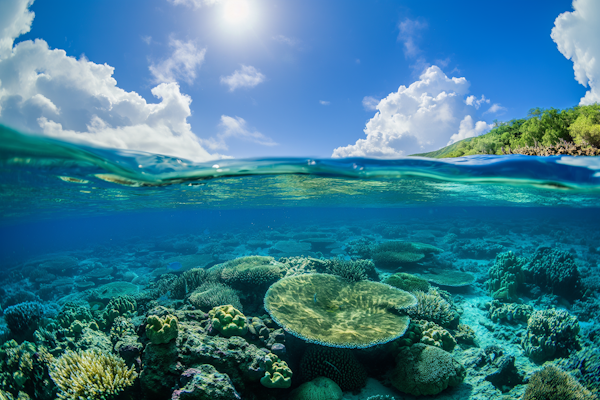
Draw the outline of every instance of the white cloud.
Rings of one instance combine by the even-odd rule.
[[[362,101],[362,104],[365,110],[369,111],[373,111],[377,109],[377,105],[379,104],[379,100],[371,96],[365,96]]]
[[[78,60],[67,56],[64,50],[57,49],[51,50],[45,41],[39,39],[34,41],[24,41],[9,49],[0,60],[0,122],[18,129],[65,140],[106,147],[153,152],[200,161],[210,160],[219,156],[209,154],[202,146],[186,121],[191,113],[190,108],[191,98],[181,92],[177,83],[163,83],[152,89],[153,95],[159,99],[159,103],[148,103],[139,94],[121,89],[113,77],[114,68],[106,64],[97,64],[88,61],[83,57]],[[0,42],[12,43],[15,30],[4,30]],[[15,20],[23,20],[23,15],[29,15],[28,9],[20,7],[22,15],[12,14]],[[27,31],[29,27],[21,26],[17,32]],[[0,7],[6,8],[10,1],[5,0]],[[11,2],[20,5],[24,3],[16,0]]]
[[[211,6],[219,3],[223,0],[168,0],[175,5],[183,5],[194,8],[199,8],[203,6]]]
[[[144,36],[141,36],[142,41],[143,41],[148,45],[150,45],[152,41],[152,37],[148,35]]]
[[[353,157],[394,158],[435,150],[445,146],[456,135],[464,136],[484,132],[482,121],[475,122],[471,115],[473,108],[465,104],[465,97],[468,93],[469,83],[465,78],[449,78],[436,66],[431,66],[414,82],[408,87],[403,86],[380,101],[376,107],[378,111],[365,127],[366,138],[357,140],[355,144],[336,148],[331,157]]]
[[[30,31],[32,21],[35,14],[28,9],[31,4],[33,4],[33,0],[21,0],[9,1],[5,0],[0,2],[0,60],[10,56],[14,41],[19,36]]]
[[[319,99],[319,103],[322,105],[326,105],[324,106],[330,105],[330,101],[320,100]]]
[[[477,99],[477,97],[473,95],[469,95],[465,100],[465,104],[475,107],[475,109],[479,109],[481,105],[487,103],[489,105],[490,101],[488,98],[487,100],[483,94],[480,99]]]
[[[556,43],[560,52],[567,58],[573,61],[576,81],[590,89],[580,101],[580,105],[586,105],[600,103],[600,0],[573,0],[573,6],[574,11],[562,13],[556,18],[554,27],[551,33],[551,37]]]
[[[205,59],[206,48],[198,49],[192,41],[183,42],[170,37],[169,47],[173,49],[172,55],[168,58],[163,60],[157,64],[151,64],[149,68],[154,78],[155,83],[174,82],[181,80],[185,81],[190,84],[196,79],[196,71],[201,65]]]
[[[507,110],[506,108],[502,106],[498,103],[494,103],[488,110],[483,113],[483,114],[492,113],[497,113],[502,112]]]
[[[474,123],[473,119],[470,115],[466,115],[460,123],[459,129],[458,133],[452,135],[449,141],[446,145],[449,145],[464,139],[472,137],[478,136],[488,131],[492,128],[492,125],[487,123],[483,121],[478,121]]]
[[[213,150],[221,149],[225,150],[229,149],[226,143],[227,139],[235,138],[256,143],[261,145],[270,146],[278,145],[272,139],[257,131],[250,131],[247,127],[247,123],[243,118],[237,117],[231,117],[226,115],[222,115],[220,125],[222,131],[214,138],[203,140],[203,144]]]
[[[427,23],[422,21],[412,20],[407,18],[398,25],[400,32],[398,36],[398,40],[404,42],[404,52],[407,57],[413,58],[417,56],[422,52],[416,43],[420,31],[427,28]]]
[[[229,86],[229,91],[233,91],[240,87],[244,87],[251,88],[256,86],[265,80],[265,76],[261,73],[253,66],[241,65],[241,69],[235,70],[233,74],[229,76],[221,77],[221,83],[225,84]]]

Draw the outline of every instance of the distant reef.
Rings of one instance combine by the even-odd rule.
[[[588,156],[600,156],[600,104],[586,106],[578,106],[563,110],[534,108],[529,111],[527,118],[513,120],[506,122],[494,121],[494,128],[489,132],[481,136],[465,139],[433,152],[414,154],[413,156],[436,158],[450,158],[473,155],[492,155],[515,154],[544,156],[559,155]]]

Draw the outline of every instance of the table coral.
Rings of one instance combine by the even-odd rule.
[[[248,330],[248,325],[247,320],[243,313],[242,313],[231,305],[224,305],[213,308],[209,313],[211,320],[212,327],[219,331],[223,336],[228,337],[236,335],[237,336],[242,336],[246,334]]]
[[[307,274],[284,278],[272,285],[267,292],[264,302],[265,307],[275,322],[288,332],[309,342],[332,347],[364,348],[391,341],[403,335],[409,324],[409,317],[400,314],[399,310],[415,304],[416,300],[412,294],[381,283],[368,281],[352,282],[333,275],[323,274]]]
[[[580,330],[580,326],[576,317],[569,314],[566,310],[549,309],[535,312],[529,318],[526,332],[521,343],[526,355],[536,362],[541,362],[559,357],[568,356],[569,352],[580,348],[577,336]]]
[[[154,315],[147,317],[146,334],[152,343],[157,344],[165,344],[178,337],[178,319],[174,316],[168,315],[163,318]]]
[[[122,359],[114,355],[91,349],[91,350],[75,352],[68,351],[50,364],[50,376],[59,389],[58,398],[64,400],[96,399],[101,400],[108,400],[133,384],[137,376],[133,366],[128,369]]]
[[[410,292],[420,291],[424,292],[428,292],[430,288],[430,284],[426,280],[414,275],[406,273],[395,273],[384,280],[384,283],[388,284],[397,288],[403,290]]]
[[[429,395],[435,395],[451,386],[457,386],[464,380],[466,373],[464,366],[454,359],[450,354],[439,348],[419,343],[409,347],[401,348],[397,360],[397,365],[391,376],[391,382],[394,387],[402,392],[416,396]]]

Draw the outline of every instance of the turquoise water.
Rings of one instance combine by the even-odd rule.
[[[532,398],[539,376],[567,373],[583,385],[579,390],[588,398],[600,389],[600,328],[597,324],[600,282],[600,160],[594,157],[477,156],[443,160],[408,158],[396,160],[285,158],[213,161],[204,163],[145,153],[96,148],[25,135],[0,126],[0,304],[3,316],[0,323],[0,398],[75,398],[73,393],[90,398],[172,399],[186,398],[301,399],[307,384],[322,375],[328,379],[329,398],[366,399],[409,399],[424,393],[443,399]],[[110,389],[98,382],[92,395],[93,379],[79,388],[66,364],[84,365],[89,373],[102,357],[120,368],[108,381],[125,382]],[[237,328],[221,330],[212,308],[231,303],[240,314]],[[178,323],[154,336],[152,322],[176,319]],[[438,376],[415,376],[426,369],[446,371]]]

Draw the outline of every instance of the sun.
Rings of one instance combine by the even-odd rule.
[[[225,22],[232,25],[237,25],[247,23],[250,17],[250,8],[247,0],[229,0],[224,7],[224,14],[223,14]]]

